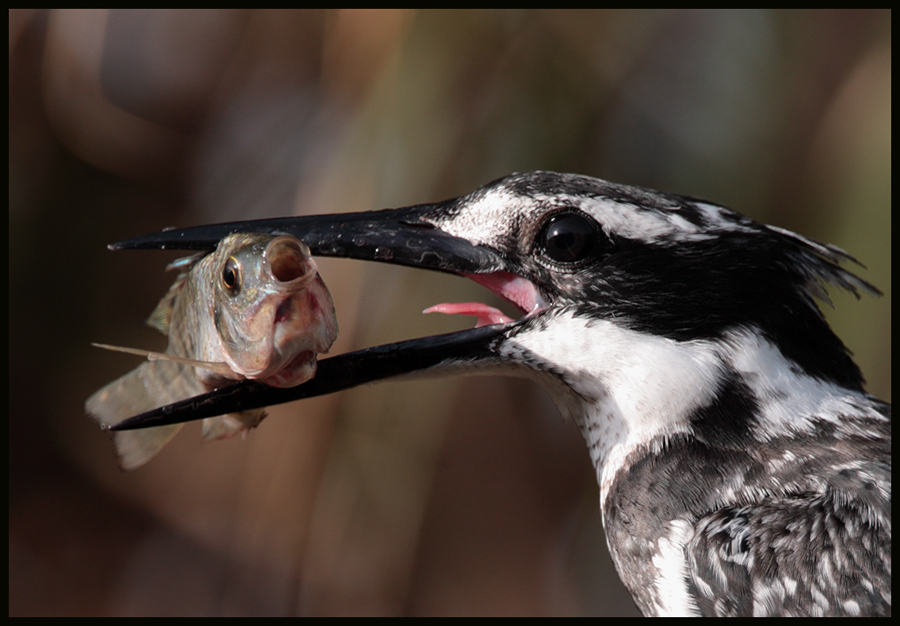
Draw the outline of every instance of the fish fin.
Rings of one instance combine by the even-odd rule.
[[[202,421],[202,439],[204,443],[221,439],[227,439],[239,434],[246,434],[251,428],[255,428],[266,417],[266,412],[261,409],[228,414],[211,418],[207,418]]]
[[[166,271],[170,271],[179,270],[181,273],[186,275],[193,267],[196,263],[209,254],[210,253],[205,251],[203,252],[199,252],[189,256],[180,258],[173,261],[166,266]]]
[[[195,360],[170,354],[118,346],[114,346],[106,344],[92,343],[91,345],[103,349],[141,356],[145,356],[150,361],[168,361],[207,370],[218,374],[224,378],[228,378],[233,379],[235,376],[234,372],[225,362],[212,362]]]
[[[165,334],[168,335],[175,300],[187,280],[189,271],[205,254],[198,254],[179,259],[167,266],[167,270],[178,269],[184,270],[177,277],[167,292],[161,299],[145,323]]]
[[[113,433],[113,440],[119,465],[124,470],[129,471],[137,468],[145,464],[153,457],[181,430],[182,424],[163,426],[140,430],[124,431]]]
[[[181,366],[170,362],[148,362],[105,386],[90,397],[85,404],[86,411],[102,425],[107,426],[117,423],[123,419],[195,394],[202,390],[194,386],[179,385],[179,379],[185,378]],[[113,439],[120,467],[125,470],[135,469],[148,461],[182,428],[180,424],[130,431],[114,432]]]

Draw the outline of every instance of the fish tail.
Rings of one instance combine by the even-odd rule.
[[[195,394],[196,390],[189,390],[185,393],[176,394],[177,385],[170,384],[181,378],[181,366],[171,362],[146,362],[127,374],[105,386],[90,397],[85,404],[86,411],[105,427],[114,424],[126,418]],[[114,432],[113,439],[120,468],[130,470],[141,466],[158,453],[161,448],[182,428],[180,424],[138,430]]]

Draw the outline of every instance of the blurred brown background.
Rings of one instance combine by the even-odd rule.
[[[163,350],[164,337],[141,324],[173,279],[161,270],[175,253],[106,251],[109,242],[174,226],[293,214],[354,211],[440,200],[465,193],[508,172],[541,169],[568,171],[708,198],[760,219],[844,247],[869,268],[859,273],[886,292],[880,300],[836,294],[829,318],[857,357],[873,393],[890,401],[891,365],[891,13],[887,11],[455,12],[437,11],[9,11],[9,230],[10,284],[9,387],[9,615],[635,614],[605,552],[593,471],[576,428],[561,419],[543,392],[519,380],[492,377],[387,383],[277,408],[247,439],[200,446],[198,426],[192,424],[146,467],[126,475],[117,469],[108,439],[83,413],[83,402],[94,390],[137,365],[140,359],[93,349],[89,341]],[[335,298],[342,334],[333,352],[467,327],[467,318],[419,315],[431,303],[485,298],[485,291],[460,279],[378,264],[322,259],[319,269]]]

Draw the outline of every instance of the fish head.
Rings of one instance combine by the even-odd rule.
[[[210,257],[209,279],[214,296],[214,323],[221,343],[224,360],[234,372],[246,378],[259,380],[271,386],[286,387],[294,386],[311,378],[315,371],[317,354],[327,352],[336,338],[338,331],[333,302],[327,288],[319,276],[309,248],[300,240],[292,236],[256,234],[232,234],[225,238]]]

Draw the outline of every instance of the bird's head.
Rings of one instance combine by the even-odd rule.
[[[506,176],[464,196],[444,202],[383,211],[250,221],[165,232],[115,244],[113,248],[167,248],[212,249],[221,238],[233,232],[262,232],[293,235],[303,240],[314,254],[389,262],[468,276],[517,306],[523,314],[517,321],[479,304],[440,305],[436,310],[477,315],[479,328],[366,349],[321,361],[316,379],[293,389],[275,389],[252,383],[243,383],[126,420],[122,428],[144,427],[202,418],[340,390],[375,380],[412,373],[498,368],[541,378],[562,408],[579,422],[599,469],[608,455],[658,436],[682,432],[698,433],[727,442],[739,439],[750,426],[775,429],[788,409],[767,407],[765,403],[803,384],[816,400],[830,386],[862,394],[862,378],[844,346],[827,325],[815,302],[829,282],[854,292],[875,289],[838,265],[850,257],[838,249],[752,220],[720,206],[692,198],[621,185],[579,175],[535,172]],[[737,424],[724,424],[715,403],[732,403]]]

